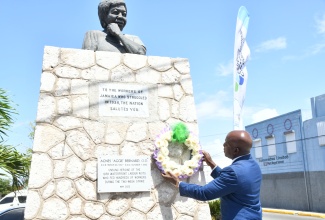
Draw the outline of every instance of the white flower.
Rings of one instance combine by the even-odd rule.
[[[189,138],[187,138],[184,143],[187,147],[191,147],[191,139]]]
[[[192,169],[187,169],[186,171],[185,169],[185,174],[189,176],[192,176],[194,174],[194,170]]]
[[[157,156],[157,160],[158,162],[162,162],[166,160],[165,155],[161,154],[161,152],[159,152]]]
[[[167,168],[166,169],[164,168],[165,173],[167,174],[169,171],[169,173],[173,173],[173,171],[171,169]]]
[[[167,147],[163,147],[161,148],[160,149],[160,153],[161,153],[166,156],[168,156],[169,152],[168,148]]]
[[[191,140],[191,141],[191,146],[192,148],[197,145],[199,144],[195,141],[193,140]]]
[[[166,131],[168,132],[164,133],[163,137],[166,141],[170,142],[172,137],[172,131]]]
[[[166,160],[162,161],[162,167],[165,169],[163,170],[168,169],[169,165],[169,161],[170,163],[169,158],[165,158],[165,159]]]
[[[194,160],[190,160],[188,164],[188,167],[192,168],[196,168],[198,165],[198,161]]]
[[[155,146],[158,148],[160,148],[162,146],[161,141],[162,143],[161,139],[157,139],[155,142]]]
[[[168,143],[169,144],[167,140],[161,138],[157,140],[156,140],[155,144],[157,148],[168,147]]]
[[[192,141],[191,148],[192,150],[196,152],[200,150],[200,147],[198,143],[195,143],[195,145]]]
[[[202,159],[201,158],[204,156],[200,154],[195,154],[197,155],[193,155],[193,159],[198,161]]]
[[[168,168],[173,170],[178,168],[179,167],[179,163],[178,165],[177,163],[173,161],[169,161],[168,166]]]
[[[173,174],[177,176],[181,175],[181,171],[178,169],[174,169],[172,172]]]
[[[182,174],[182,175],[186,175],[190,176],[193,175],[194,172],[192,168],[184,164],[183,167],[182,165],[180,170]],[[185,162],[190,162],[186,164],[192,163],[191,162],[191,161],[187,161]]]
[[[167,148],[169,144],[167,140],[165,138],[162,142],[162,146]]]
[[[197,166],[199,162],[200,161],[196,161],[192,159],[190,160],[185,161],[184,166],[185,164],[187,168],[192,168],[190,169],[197,167]]]
[[[186,174],[186,170],[189,169],[188,166],[184,165],[183,164],[180,168],[180,170],[182,174]]]
[[[184,162],[184,165],[188,167],[189,167],[190,161],[188,160]]]
[[[185,144],[190,150],[199,150],[200,146],[199,148],[198,140],[195,138],[191,136],[189,136],[185,141],[184,145]]]

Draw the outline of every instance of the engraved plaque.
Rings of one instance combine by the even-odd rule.
[[[144,85],[136,84],[122,83],[98,83],[99,99],[99,116],[139,117],[146,118],[144,117],[149,117],[148,98],[148,87]]]
[[[151,161],[149,156],[102,156],[98,158],[98,193],[111,192],[133,192],[150,191],[151,187],[150,183],[151,181],[150,165],[150,161]]]

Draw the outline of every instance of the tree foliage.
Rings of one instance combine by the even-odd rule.
[[[221,206],[220,199],[216,199],[216,200],[209,201],[210,212],[212,219],[213,220],[217,220],[221,219]]]
[[[18,190],[24,187],[27,182],[29,174],[30,164],[31,158],[31,154],[30,152],[26,154],[18,152],[14,147],[6,145],[0,144],[0,169],[4,171],[7,174],[1,174],[0,172],[0,177],[6,175],[11,177],[12,189],[14,190]],[[0,143],[3,142],[4,136],[7,136],[7,132],[10,126],[13,122],[13,115],[18,113],[16,111],[12,106],[13,104],[9,98],[5,90],[0,87]]]
[[[12,103],[7,94],[6,91],[0,88],[0,142],[4,141],[3,140],[3,136],[7,136],[6,130],[7,132],[10,126],[13,122],[12,114],[17,114],[16,110],[12,107]]]
[[[0,198],[10,193],[12,190],[11,186],[10,181],[9,179],[4,179],[0,178]]]
[[[26,154],[18,152],[13,146],[0,145],[0,168],[12,177],[12,186],[13,190],[18,190],[23,188],[27,186],[27,181],[29,176],[29,172],[31,160],[31,154],[29,153]],[[0,176],[3,176],[7,174],[5,174],[0,174]]]
[[[30,129],[30,133],[28,135],[29,139],[33,141],[34,139],[35,134],[36,122],[31,122],[29,123]]]

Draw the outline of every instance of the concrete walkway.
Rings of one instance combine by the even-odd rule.
[[[308,216],[321,218],[325,219],[325,214],[323,213],[308,212],[304,211],[290,210],[276,209],[266,208],[262,208],[263,212],[267,212],[283,214],[295,215],[304,216]]]

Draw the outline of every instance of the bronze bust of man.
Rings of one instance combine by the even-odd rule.
[[[127,9],[124,0],[102,0],[98,6],[98,14],[101,25],[104,29],[103,31],[93,30],[95,31],[88,31],[85,35],[83,44],[82,49],[97,51],[105,51],[125,53],[130,53],[144,55],[146,54],[146,49],[141,40],[137,36],[127,35],[123,34],[122,31],[126,24],[127,20]]]

